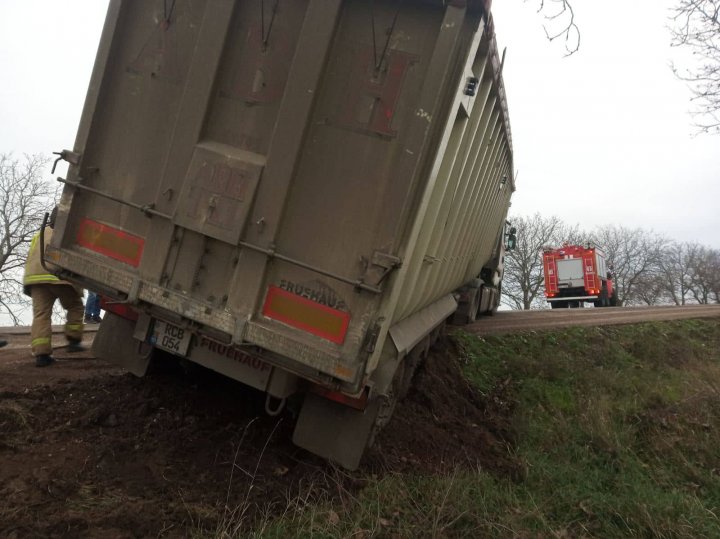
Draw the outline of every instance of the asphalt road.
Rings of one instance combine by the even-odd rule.
[[[586,308],[524,311],[500,311],[491,316],[483,317],[474,323],[463,328],[466,331],[480,335],[485,335],[581,326],[593,326],[683,319],[720,317],[720,304],[702,305],[643,307]]]

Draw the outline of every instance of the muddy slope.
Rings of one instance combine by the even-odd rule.
[[[460,466],[480,467],[504,476],[515,477],[518,467],[508,455],[510,404],[502,389],[482,398],[462,378],[453,346],[445,342],[434,351],[416,375],[415,384],[357,473],[348,475],[290,443],[294,419],[291,409],[275,419],[264,415],[262,395],[208,372],[191,380],[177,374],[138,379],[106,368],[90,378],[80,359],[58,362],[64,376],[57,380],[44,369],[15,369],[12,387],[0,391],[0,537],[40,536],[107,537],[185,536],[189,529],[215,529],[218,521],[241,518],[250,524],[261,512],[280,513],[297,492],[333,498],[364,487],[364,476],[391,473],[436,474]],[[0,359],[0,376],[5,365]]]

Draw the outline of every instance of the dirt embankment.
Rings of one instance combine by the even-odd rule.
[[[483,317],[473,324],[464,328],[467,332],[483,335],[557,329],[570,327],[633,324],[642,322],[710,318],[720,318],[720,304],[707,304],[705,305],[663,306],[596,308],[551,309],[522,311],[501,311],[490,317]]]
[[[297,493],[334,499],[363,488],[366,476],[403,472],[427,474],[467,465],[514,477],[518,468],[506,449],[511,442],[508,423],[511,406],[502,389],[484,398],[474,392],[461,376],[454,348],[445,341],[418,372],[415,384],[357,473],[348,474],[294,446],[290,441],[294,419],[291,410],[276,419],[264,416],[262,395],[210,373],[191,380],[176,374],[137,379],[91,357],[67,358],[46,369],[34,368],[22,347],[0,359],[0,398],[0,537],[107,537],[184,536],[192,529],[213,529],[224,516],[251,521],[262,512],[280,513]]]

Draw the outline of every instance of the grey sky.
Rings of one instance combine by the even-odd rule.
[[[547,43],[543,29],[543,19],[533,9],[537,2],[517,0],[496,0],[493,4],[499,43],[509,48],[504,73],[511,116],[518,182],[512,213],[556,215],[569,223],[588,228],[608,223],[651,229],[678,240],[693,240],[720,248],[720,181],[720,137],[694,136],[688,111],[690,92],[671,74],[667,10],[673,0],[642,0],[624,1],[574,0],[574,4],[583,39],[579,53],[564,59],[562,43]],[[72,147],[108,0],[0,0],[0,152],[46,153]],[[55,174],[64,175],[66,167],[62,165]]]
[[[543,28],[544,19],[533,8],[540,3],[505,0],[493,2],[498,41],[508,48],[504,73],[511,117],[518,183],[511,212],[553,214],[587,229],[604,223],[651,229],[678,240],[694,241],[720,248],[720,137],[696,136],[688,113],[690,94],[684,83],[675,78],[669,66],[673,54],[680,54],[669,47],[668,14],[674,0],[593,1],[575,0],[573,6],[582,37],[580,51],[565,59],[563,43],[548,44]],[[687,54],[678,59],[686,62]]]

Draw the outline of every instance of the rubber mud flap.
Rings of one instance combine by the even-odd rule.
[[[107,312],[94,339],[92,346],[92,351],[96,357],[113,363],[127,370],[138,377],[142,377],[147,373],[152,353],[138,354],[140,341],[133,338],[135,322]]]
[[[347,469],[352,471],[358,468],[372,431],[380,403],[376,398],[371,401],[363,412],[329,400],[314,394],[307,393],[293,435],[293,442],[300,447],[336,463]]]

